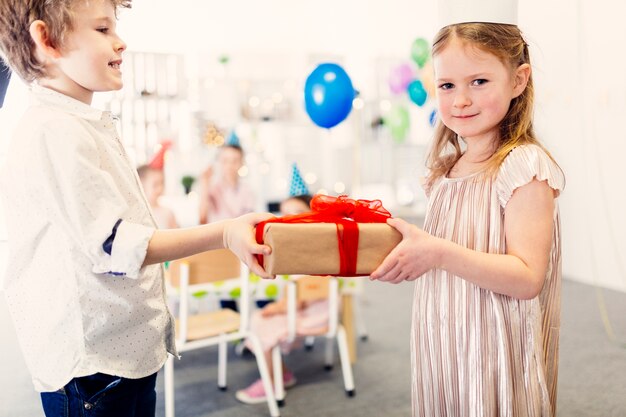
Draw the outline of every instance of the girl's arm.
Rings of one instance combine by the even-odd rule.
[[[181,258],[205,251],[223,248],[231,249],[255,274],[265,278],[270,277],[258,263],[254,255],[258,254],[269,255],[271,251],[269,246],[257,244],[254,238],[254,225],[273,217],[271,214],[262,214],[252,213],[237,218],[195,227],[170,230],[157,230],[153,235],[149,243],[143,266]]]
[[[403,240],[371,275],[372,279],[396,283],[406,280],[414,280],[429,270],[434,268],[446,270],[483,288],[519,299],[531,299],[538,295],[542,287],[549,261],[553,230],[554,192],[545,181],[533,181],[516,189],[506,206],[504,223],[507,254],[490,254],[469,249],[447,240],[434,237],[416,227],[398,219],[391,219],[387,222],[403,234]]]

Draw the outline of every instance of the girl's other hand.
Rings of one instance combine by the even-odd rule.
[[[276,217],[269,213],[250,213],[231,220],[228,220],[224,226],[223,237],[223,246],[237,255],[250,269],[255,274],[263,278],[275,278],[275,276],[268,274],[258,262],[254,255],[259,254],[266,256],[271,254],[271,248],[266,245],[261,245],[256,242],[255,235],[255,226],[260,222]]]
[[[386,222],[391,226],[398,230],[403,236],[402,240],[389,254],[383,261],[379,267],[371,274],[370,279],[387,282],[395,284],[405,281],[411,281],[416,279],[429,270],[436,266],[437,247],[440,240],[434,237],[415,226],[401,219],[395,218],[391,218]]]

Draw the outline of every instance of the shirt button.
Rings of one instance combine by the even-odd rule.
[[[85,409],[90,410],[92,408],[92,404],[88,403],[85,403],[84,406]]]

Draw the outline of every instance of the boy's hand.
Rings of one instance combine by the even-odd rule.
[[[271,252],[271,248],[266,245],[259,245],[255,239],[255,231],[254,227],[261,222],[276,217],[269,213],[250,213],[231,220],[227,221],[224,227],[223,236],[223,246],[237,255],[250,269],[254,273],[263,278],[275,278],[266,272],[256,259],[255,254],[261,254],[267,257]]]

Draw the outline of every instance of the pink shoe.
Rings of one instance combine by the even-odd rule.
[[[246,404],[257,404],[262,403],[267,401],[267,400],[262,380],[258,379],[248,387],[242,390],[236,391],[236,398],[240,401]]]
[[[285,389],[292,388],[295,384],[296,386],[297,381],[295,377],[292,372],[284,370],[283,375],[283,385]]]
[[[262,380],[258,379],[248,387],[242,390],[236,391],[236,398],[240,401],[246,404],[259,404],[267,401],[267,400]],[[297,381],[293,374],[289,371],[285,371],[283,374],[283,385],[285,389],[293,387]]]

